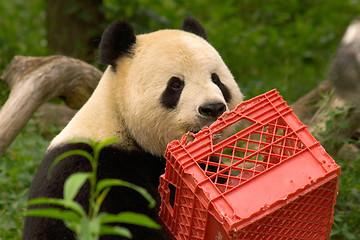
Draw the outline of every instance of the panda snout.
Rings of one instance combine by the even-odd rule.
[[[222,103],[214,103],[210,104],[205,104],[199,107],[198,110],[198,111],[201,116],[208,117],[218,118],[220,116],[226,111],[226,105]]]

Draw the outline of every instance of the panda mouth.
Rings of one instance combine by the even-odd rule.
[[[202,124],[198,127],[194,128],[190,128],[188,131],[194,134],[196,134],[201,131],[204,127],[208,127],[213,123],[215,122],[213,121],[209,122],[205,124]],[[221,133],[222,132],[217,132],[219,133],[214,134],[214,138],[218,138],[219,135],[220,137]]]
[[[201,130],[190,130],[189,132],[194,133],[192,134],[196,134]]]
[[[211,135],[213,143],[216,144],[222,140],[223,140],[223,136],[222,131],[220,131],[215,133],[214,133]],[[201,130],[200,128],[200,130],[196,130],[188,131],[191,133],[195,135]]]
[[[202,124],[195,127],[195,126],[188,128],[188,131],[194,134],[196,134],[201,131],[204,127],[207,127],[211,125],[213,123],[208,123],[210,124]]]

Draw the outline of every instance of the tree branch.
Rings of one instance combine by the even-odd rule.
[[[11,90],[8,100],[0,110],[0,156],[4,153],[7,148],[26,124],[38,107],[43,103],[56,97],[61,97],[70,108],[78,109],[85,103],[92,93],[101,77],[102,72],[90,65],[82,61],[64,56],[34,57],[15,56],[3,73],[1,77],[8,85]]]

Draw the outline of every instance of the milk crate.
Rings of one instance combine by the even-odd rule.
[[[164,224],[176,239],[212,240],[241,239],[329,239],[333,220],[334,205],[336,198],[340,168],[307,130],[275,89],[242,103],[234,110],[224,114],[216,122],[197,133],[184,135],[182,139],[169,143],[165,155],[167,160],[166,171],[160,178],[159,190],[162,200],[159,214]],[[218,136],[236,125],[245,126],[242,130],[220,142]]]

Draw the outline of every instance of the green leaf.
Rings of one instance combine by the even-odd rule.
[[[86,214],[81,205],[78,203],[74,201],[66,200],[62,199],[44,198],[35,198],[37,199],[32,199],[28,201],[28,204],[31,205],[50,204],[61,206],[65,208],[71,209],[72,211],[76,213],[80,216],[86,216]]]
[[[79,239],[88,240],[97,240],[99,239],[100,231],[100,222],[98,218],[92,219],[90,221],[90,219],[86,217],[81,219],[81,222],[77,231],[79,238]]]
[[[87,152],[83,150],[70,150],[72,151],[68,151],[58,156],[53,162],[50,167],[48,171],[48,177],[49,179],[51,175],[53,170],[56,165],[57,164],[62,160],[70,156],[74,155],[78,155],[82,156],[86,158],[91,162],[91,161],[93,158],[93,156]]]
[[[89,177],[90,173],[86,173],[80,172],[78,173],[72,174],[71,176],[66,179],[64,186],[64,199],[67,200],[73,200],[76,195],[85,182]]]
[[[123,212],[116,215],[110,214],[104,214],[100,216],[99,216],[101,224],[112,223],[121,223],[132,224],[136,225],[150,228],[161,229],[161,226],[158,224],[153,220],[147,216],[146,215],[132,212]]]
[[[111,138],[104,140],[100,142],[93,147],[94,151],[94,158],[97,159],[98,159],[100,153],[103,148],[114,143],[119,141],[119,139],[117,138]]]
[[[103,189],[107,187],[117,186],[126,187],[130,188],[136,191],[142,195],[149,203],[149,208],[153,208],[154,207],[156,203],[155,201],[152,197],[147,191],[147,190],[143,188],[125,181],[124,181],[117,179],[104,179],[100,181],[99,181],[97,185],[96,191],[95,193],[97,197],[98,195],[102,190]]]
[[[101,224],[100,225],[100,220],[97,216],[96,218],[92,219],[89,224],[89,227],[92,235],[95,236],[93,235],[99,236],[100,232]]]
[[[28,216],[45,217],[67,221],[80,222],[80,218],[79,215],[78,215],[72,211],[66,210],[62,210],[58,208],[40,208],[38,209],[31,209],[26,212],[27,217]]]
[[[68,143],[75,144],[79,143],[83,143],[88,145],[93,148],[94,148],[97,143],[95,141],[85,138],[74,138],[76,139],[72,139],[68,141]]]
[[[103,225],[100,229],[100,235],[116,235],[124,237],[131,239],[132,237],[132,236],[131,232],[127,229],[123,227],[116,226],[112,226]]]
[[[88,240],[92,239],[90,224],[90,220],[86,217],[81,219],[80,227],[77,232],[80,237],[79,239],[84,239]]]
[[[95,149],[94,153],[95,152],[101,153],[99,152],[105,147],[119,141],[119,139],[117,138],[110,138],[105,140],[104,140],[97,144],[95,148]]]
[[[100,208],[109,191],[110,191],[110,187],[106,188],[105,187],[105,191],[104,189],[98,197],[97,197],[95,205],[94,214],[97,215],[99,210],[100,210]]]

